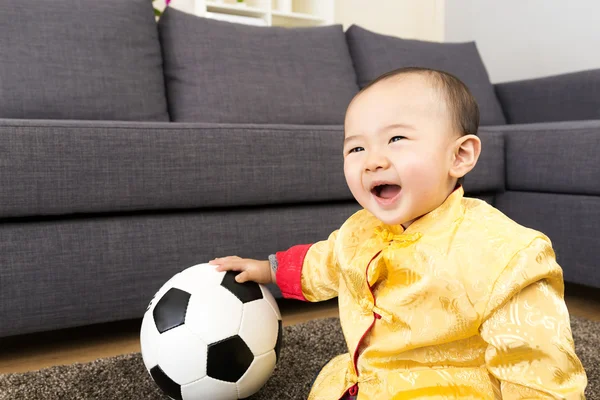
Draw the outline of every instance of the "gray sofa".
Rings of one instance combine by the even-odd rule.
[[[156,25],[149,0],[86,2],[75,0],[54,0],[50,9],[44,0],[0,2],[0,337],[140,317],[153,293],[174,273],[217,256],[230,255],[263,259],[269,254],[296,244],[323,240],[359,207],[345,184],[342,168],[343,113],[348,102],[361,86],[382,72],[405,65],[420,65],[448,70],[466,81],[481,105],[483,154],[475,170],[464,179],[467,195],[483,198],[522,224],[544,231],[552,240],[567,281],[600,288],[600,240],[600,70],[492,86],[474,43],[452,44],[429,43],[382,36],[353,25],[345,33],[340,26],[292,29],[253,27],[203,19],[170,8]]]

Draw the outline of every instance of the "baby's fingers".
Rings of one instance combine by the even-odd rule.
[[[207,263],[215,265],[220,264],[224,262],[238,261],[242,259],[241,258],[237,256],[227,256],[225,257],[215,258]]]
[[[246,269],[244,265],[236,264],[221,264],[216,267],[216,271],[243,271]]]
[[[235,256],[229,256],[227,257],[215,258],[209,261],[208,263],[212,265],[216,265],[219,266],[224,265],[228,265],[232,263],[230,262],[236,258]]]
[[[239,283],[243,283],[249,280],[250,277],[248,271],[243,271],[245,272],[242,272],[237,275],[236,274],[235,280]]]
[[[210,264],[218,266],[215,269],[220,272],[223,271],[243,271],[247,268],[246,267],[245,263],[241,260],[231,260],[227,261],[220,261],[210,262]]]

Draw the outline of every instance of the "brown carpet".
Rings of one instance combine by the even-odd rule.
[[[53,367],[34,372],[0,375],[0,400],[65,400],[96,399],[109,400],[113,399],[126,400],[166,400],[148,376],[141,359],[141,355],[138,353],[97,360],[90,363]],[[283,345],[280,362],[268,383],[254,396],[251,400],[276,399],[305,399],[308,393],[313,379],[322,366],[332,357],[346,351],[338,319],[330,318],[305,323],[284,328]],[[572,317],[572,326],[577,352],[587,372],[589,383],[586,393],[587,399],[600,399],[600,323],[579,318]]]

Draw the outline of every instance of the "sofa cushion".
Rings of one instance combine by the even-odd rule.
[[[168,121],[160,45],[151,2],[147,0],[111,0],[93,1],[71,0],[20,0],[0,2],[0,118]]]
[[[180,123],[105,122],[101,121],[38,121],[0,120],[0,218],[45,215],[60,215],[78,213],[121,212],[137,210],[164,210],[246,206],[323,201],[340,201],[353,199],[344,179],[342,150],[343,130],[341,126],[304,126]]]
[[[254,125],[199,123],[160,123],[81,121],[38,121],[0,120],[0,218],[146,210],[200,209],[205,208],[348,201],[353,199],[343,174],[343,126]],[[467,194],[502,191],[504,167],[502,134],[482,136],[486,148],[478,164],[464,182]]]
[[[505,124],[505,118],[482,60],[474,42],[460,43],[441,43],[404,39],[375,33],[353,24],[346,32],[347,40],[358,78],[358,83],[361,88],[380,75],[397,68],[413,66],[423,67],[441,70],[455,75],[467,85],[478,103],[480,110],[480,125],[492,125]]]
[[[563,122],[530,124],[488,128],[487,130],[504,133],[506,143],[506,184],[508,190],[590,195],[600,195],[600,164],[597,159],[600,152],[600,121]]]
[[[163,47],[165,75],[170,113],[174,121],[185,122],[272,123],[305,124],[343,124],[346,106],[358,91],[355,75],[341,25],[290,29],[275,27],[259,27],[201,18],[170,8],[164,13],[159,22],[160,39]]]

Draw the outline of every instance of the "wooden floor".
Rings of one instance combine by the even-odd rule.
[[[26,335],[0,339],[0,373],[22,372],[36,370],[55,365],[64,365],[79,362],[87,362],[100,358],[140,351],[139,336],[140,320],[127,321],[58,331]],[[338,316],[336,300],[320,303],[309,304],[290,300],[281,300],[280,305],[284,326],[296,324],[314,319]],[[600,321],[600,290],[576,285],[567,285],[565,299],[571,315]]]

